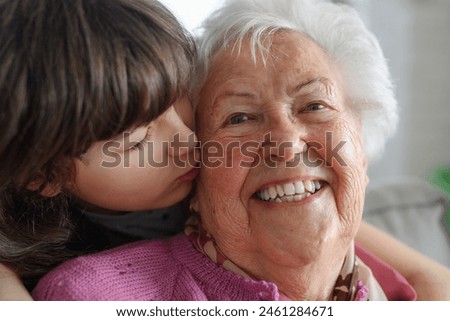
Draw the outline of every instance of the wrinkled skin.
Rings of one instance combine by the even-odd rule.
[[[195,204],[198,208],[205,228],[211,233],[221,251],[236,264],[255,278],[275,282],[283,293],[292,299],[325,300],[329,298],[346,253],[355,235],[361,220],[365,188],[367,184],[366,166],[360,118],[349,106],[339,71],[322,49],[307,37],[292,31],[279,31],[273,35],[271,50],[264,65],[259,55],[253,63],[248,44],[244,42],[240,53],[228,49],[217,52],[213,57],[209,76],[201,92],[196,114],[199,139],[205,148],[206,141],[215,141],[226,147],[230,142],[242,144],[249,141],[256,142],[251,155],[239,148],[227,149],[223,158],[214,157],[223,163],[214,163],[204,147],[202,155],[203,163],[198,183],[198,192]],[[316,179],[324,183],[320,191],[301,201],[280,203],[263,201],[255,196],[258,191],[270,185],[293,182],[300,179]],[[339,159],[331,157],[329,152],[340,142],[345,142],[338,152]],[[272,148],[269,150],[265,136],[270,131]],[[326,132],[332,132],[332,142],[326,140]],[[279,148],[285,142],[291,143],[288,148]],[[241,166],[243,161],[253,166]],[[299,157],[308,160],[299,163]]]

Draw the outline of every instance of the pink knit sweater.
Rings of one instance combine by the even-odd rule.
[[[149,241],[143,241],[130,244],[104,252],[78,258],[65,263],[53,270],[42,279],[33,292],[34,299],[39,300],[155,300],[159,301],[178,300],[212,300],[216,301],[225,300],[279,300],[279,294],[276,284],[264,281],[257,281],[242,277],[219,267],[208,258],[196,250],[186,236],[180,235],[167,240]],[[366,252],[365,251],[363,261],[370,266],[375,262],[377,271],[373,271],[376,277],[385,275],[389,276],[386,283],[382,279],[378,279],[389,299],[400,300],[415,300],[415,292],[398,273]]]

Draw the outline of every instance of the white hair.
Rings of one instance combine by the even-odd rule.
[[[269,49],[271,43],[266,41],[270,35],[279,30],[293,30],[308,36],[323,48],[341,72],[352,108],[361,113],[367,157],[371,161],[381,156],[386,141],[395,131],[398,120],[398,109],[387,64],[379,44],[374,36],[366,27],[355,10],[348,6],[324,0],[228,0],[222,8],[212,14],[202,25],[202,34],[199,40],[199,68],[196,83],[197,89],[202,86],[207,76],[211,57],[220,50],[232,46],[240,51],[243,39],[250,39],[251,54],[256,63],[257,51],[263,56]]]

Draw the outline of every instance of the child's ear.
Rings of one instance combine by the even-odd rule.
[[[43,182],[41,178],[37,178],[31,182],[27,185],[27,189],[31,191],[38,191],[41,196],[51,198],[49,197],[53,197],[57,195],[61,192],[61,188],[59,184],[52,183],[48,183],[47,182],[45,186],[42,186]]]

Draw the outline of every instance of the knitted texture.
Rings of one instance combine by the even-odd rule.
[[[279,293],[276,285],[270,282],[253,280],[237,275],[218,266],[207,257],[196,250],[186,236],[180,235],[167,240],[144,241],[133,243],[110,250],[74,259],[63,264],[52,271],[41,280],[33,292],[34,300],[130,300],[183,301],[206,300],[219,301],[226,300],[232,301],[236,300],[240,301],[279,300]],[[406,285],[396,279],[396,284],[389,285],[393,288],[402,288]],[[412,298],[396,296],[397,300],[402,299],[406,300]],[[383,264],[382,269],[391,269]],[[379,271],[378,275],[383,275],[383,271]]]
[[[263,281],[255,281],[239,276],[219,267],[208,258],[194,249],[189,240],[183,234],[168,240],[144,241],[133,243],[117,248],[99,253],[82,257],[66,262],[49,273],[41,280],[33,292],[34,300],[155,300],[159,301],[182,300],[278,300],[278,291],[276,285]]]

